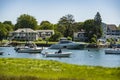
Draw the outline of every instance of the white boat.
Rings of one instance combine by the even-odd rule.
[[[18,53],[42,53],[40,52],[44,49],[42,48],[37,47],[37,45],[33,43],[28,43],[21,46],[18,46],[14,48]]]
[[[107,54],[120,54],[120,48],[113,48],[109,49],[106,49],[105,52]]]
[[[17,52],[20,53],[42,53],[40,52],[44,49],[40,48],[20,48],[22,49],[18,49]]]
[[[60,53],[54,52],[45,52],[45,54],[42,54],[46,57],[70,57],[70,56],[72,52],[64,52]]]
[[[82,44],[71,41],[67,40],[61,40],[56,44],[54,44],[50,46],[50,49],[61,49],[59,48],[64,49],[84,49],[85,48],[85,44]]]

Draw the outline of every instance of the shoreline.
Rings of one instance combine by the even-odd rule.
[[[85,43],[86,47],[84,48],[109,48],[111,46],[109,45],[100,45],[102,44],[98,45],[94,44],[90,43],[86,45]],[[46,42],[43,43],[35,42],[36,45],[40,47],[49,47],[54,44],[58,42],[52,43],[44,43]],[[0,47],[7,47],[14,46],[12,47],[22,44],[26,42],[13,42],[11,43],[10,44],[6,46],[2,45],[4,46],[0,45]]]

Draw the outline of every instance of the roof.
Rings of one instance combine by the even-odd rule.
[[[35,31],[30,28],[21,28],[19,29],[18,29],[15,31],[13,32],[37,32]]]
[[[35,30],[38,32],[54,32],[54,30]]]
[[[112,24],[108,24],[107,27],[108,29],[113,30],[117,30],[117,29],[116,25]]]

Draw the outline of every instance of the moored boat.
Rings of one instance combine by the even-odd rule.
[[[56,52],[45,52],[45,54],[42,54],[46,57],[70,57],[70,56],[72,52],[64,52],[60,53]]]
[[[107,54],[120,54],[120,48],[113,48],[109,49],[106,49],[105,52]]]
[[[18,49],[17,52],[20,53],[42,53],[40,52],[44,49],[40,48],[20,48],[22,49]]]
[[[54,44],[50,46],[50,49],[61,49],[59,48],[64,49],[84,49],[86,45],[81,43],[77,43],[69,40],[65,40],[64,38],[64,40],[62,39],[56,44]]]
[[[21,46],[18,46],[14,48],[18,53],[42,53],[40,52],[44,49],[41,47],[37,47],[37,45],[33,43],[28,43]]]

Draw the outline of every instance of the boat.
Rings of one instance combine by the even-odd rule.
[[[70,56],[72,52],[64,52],[60,53],[56,52],[45,52],[43,55],[46,57],[70,57]]]
[[[42,53],[40,52],[44,49],[40,48],[20,48],[22,49],[18,49],[17,52],[20,53]]]
[[[111,49],[106,49],[105,52],[107,54],[120,54],[120,48],[109,48]]]
[[[14,48],[16,52],[21,53],[42,53],[40,52],[44,49],[40,47],[37,47],[37,45],[33,43],[29,42],[31,43],[27,43],[21,46],[18,46]]]
[[[49,48],[52,49],[61,49],[59,48],[64,49],[84,49],[85,48],[85,44],[81,43],[78,43],[68,40],[63,39],[61,40],[56,44],[51,45]]]

